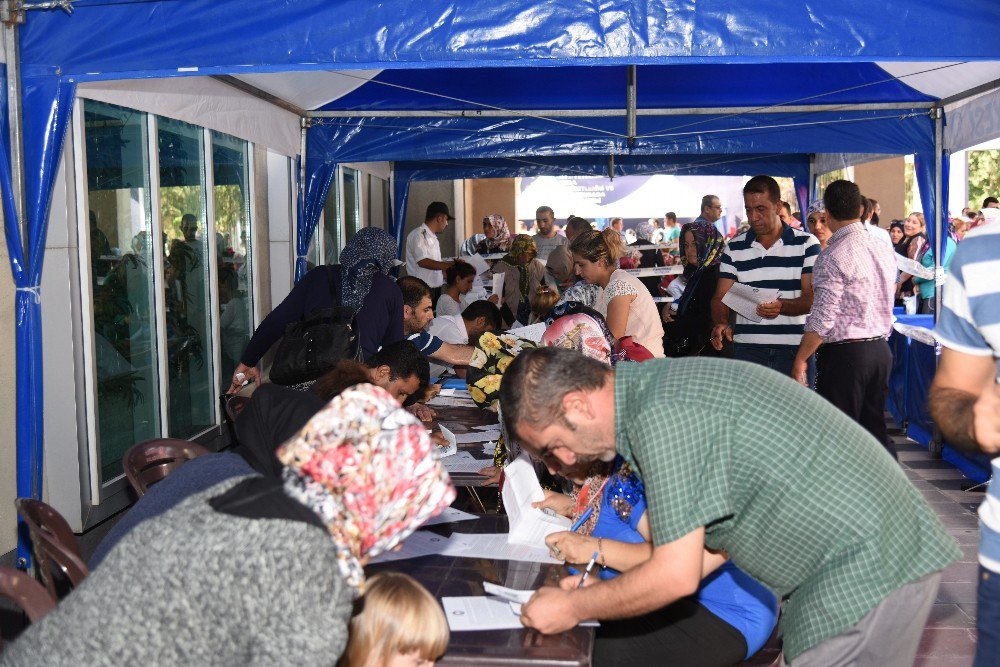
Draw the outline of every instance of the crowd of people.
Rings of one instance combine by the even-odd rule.
[[[522,609],[521,623],[545,634],[599,618],[594,665],[737,664],[758,651],[779,626],[785,665],[911,665],[944,568],[961,554],[930,507],[898,467],[883,415],[891,357],[887,342],[896,300],[915,294],[932,310],[935,279],[898,271],[896,253],[927,267],[935,264],[921,213],[888,230],[878,227],[879,206],[849,181],[835,181],[806,211],[804,228],[769,176],[754,176],[743,188],[747,227],[728,240],[715,225],[723,210],[718,196],[705,195],[698,218],[681,226],[670,212],[660,225],[640,223],[631,246],[616,223],[599,232],[588,220],[570,215],[560,229],[550,206],[536,210],[536,234],[514,234],[502,215],[489,214],[457,258],[443,258],[438,237],[453,218],[446,204],[434,201],[404,246],[406,276],[394,280],[398,246],[385,230],[365,228],[350,239],[338,264],[310,270],[253,333],[232,376],[230,393],[254,389],[236,424],[236,448],[192,460],[150,490],[105,538],[92,561],[93,572],[69,597],[0,656],[10,665],[144,663],[335,664],[386,667],[431,664],[448,648],[448,628],[437,600],[407,575],[383,573],[366,580],[364,567],[453,501],[456,493],[432,449],[432,380],[451,374],[464,378],[478,407],[500,412],[502,429],[494,463],[480,472],[492,483],[521,451],[543,464],[552,488],[536,506],[574,519],[579,529],[550,534],[545,545],[572,569],[557,587],[542,587]],[[1000,203],[989,197],[972,232],[955,227],[943,243],[946,279],[939,331],[944,350],[931,404],[943,433],[955,444],[1000,452],[1000,401],[994,359],[1000,355],[998,290],[981,282],[1000,254]],[[265,381],[262,360],[293,324],[327,311],[346,314],[352,332],[347,355],[291,387]],[[1000,492],[993,488],[984,507],[979,647],[982,666],[1000,654]],[[679,271],[638,277],[628,271],[673,265],[675,243]],[[578,570],[590,560],[600,568],[589,580]],[[530,338],[520,329],[543,324],[544,333]]]

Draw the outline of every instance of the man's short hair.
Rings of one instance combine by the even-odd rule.
[[[405,276],[397,280],[397,284],[402,292],[404,305],[412,308],[416,308],[424,298],[431,298],[431,289],[424,280],[411,276]]]
[[[562,404],[566,395],[575,391],[593,391],[603,387],[610,378],[610,366],[575,351],[557,347],[542,347],[524,351],[519,354],[504,373],[500,389],[500,405],[508,435],[515,436],[517,424],[526,423],[542,429],[565,415]]]
[[[536,208],[536,218],[543,213],[549,213],[554,219],[554,212],[552,208],[548,206],[544,205]]]
[[[988,208],[992,204],[1000,204],[1000,200],[996,197],[992,196],[989,196],[984,199],[983,203],[982,208]]]
[[[714,200],[718,199],[717,195],[708,194],[702,197],[701,204],[701,211],[703,211],[707,208],[711,208]]]
[[[860,215],[860,219],[866,222],[870,220],[873,214],[874,210],[874,205],[870,203],[873,201],[867,198],[862,195],[862,211]]]
[[[845,180],[837,180],[830,184],[824,191],[823,200],[827,213],[832,219],[840,221],[848,221],[858,219],[865,204],[865,199],[861,193],[860,189],[855,183]]]
[[[675,212],[671,211],[667,212],[666,212],[664,217],[667,219],[672,220],[675,222],[677,221],[677,217]],[[703,207],[704,209],[704,205],[703,203]]]
[[[485,300],[477,300],[468,305],[462,312],[461,315],[464,320],[472,321],[480,317],[484,318],[486,324],[492,326],[493,330],[499,330],[502,326],[501,314],[498,307],[489,301]]]
[[[421,387],[429,385],[429,362],[409,340],[402,340],[384,346],[364,362],[366,366],[372,369],[376,369],[381,366],[387,366],[390,370],[390,380],[404,379],[413,376],[417,377]]]
[[[753,177],[744,185],[743,192],[744,195],[753,193],[760,194],[765,194],[771,202],[777,204],[781,199],[780,187],[775,179],[766,175],[758,175]]]
[[[790,217],[791,215],[791,207],[789,203],[787,201],[781,200],[780,204],[781,206],[786,212]]]

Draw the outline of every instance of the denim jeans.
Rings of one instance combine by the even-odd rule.
[[[787,377],[791,377],[792,367],[798,348],[793,346],[771,345],[753,345],[734,343],[734,359],[755,363],[768,367]],[[810,388],[815,386],[815,357],[811,356],[808,361],[807,372],[807,377]]]
[[[977,618],[978,638],[975,667],[997,667],[1000,663],[1000,573],[991,571],[979,565],[979,581],[977,595]]]

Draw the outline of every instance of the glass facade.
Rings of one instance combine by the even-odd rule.
[[[100,474],[102,481],[122,474],[121,457],[132,444],[161,434],[157,361],[156,311],[149,175],[147,115],[109,104],[87,101],[84,116],[89,222],[89,260],[92,288],[97,399],[95,404]]]
[[[252,301],[253,270],[252,236],[249,223],[250,217],[248,146],[245,141],[212,131],[213,189],[218,281],[218,317],[220,325],[220,393],[228,389],[231,377],[253,332]]]
[[[122,474],[121,457],[134,443],[156,437],[193,438],[219,425],[218,401],[253,331],[253,234],[250,177],[251,150],[248,142],[179,121],[160,118],[110,104],[84,101],[84,164],[89,214],[89,244],[81,244],[84,265],[89,266],[93,321],[93,349],[97,396],[94,405],[100,485],[106,484]]]

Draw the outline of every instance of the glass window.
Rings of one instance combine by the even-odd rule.
[[[204,132],[200,127],[162,117],[159,121],[158,138],[160,169],[160,205],[165,245],[164,280],[167,295],[166,302],[169,414],[167,433],[170,437],[190,438],[215,425],[215,407],[217,395],[214,385],[212,319],[213,308],[210,302],[210,254],[214,246],[205,231],[205,187]]]
[[[360,175],[356,170],[349,168],[343,168],[344,208],[344,230],[345,234],[344,243],[345,245],[363,225],[360,209]]]
[[[214,187],[214,203],[218,276],[218,315],[220,323],[220,376],[222,385],[220,393],[228,389],[231,377],[253,332],[251,289],[253,282],[251,218],[248,184],[249,179],[247,142],[212,131],[212,144]]]
[[[100,480],[102,484],[122,474],[121,459],[131,444],[160,435],[155,312],[151,210],[148,166],[147,119],[144,113],[89,100],[84,103],[85,144],[90,236],[90,264],[92,275],[94,332],[97,387],[96,413]]]
[[[370,176],[369,216],[368,225],[388,230],[389,226],[389,213],[390,207],[388,181],[375,176]]]
[[[322,226],[322,232],[324,239],[324,245],[325,263],[329,265],[337,264],[339,260],[339,255],[344,243],[343,227],[340,210],[340,199],[339,180],[335,176],[332,180],[324,207]]]

